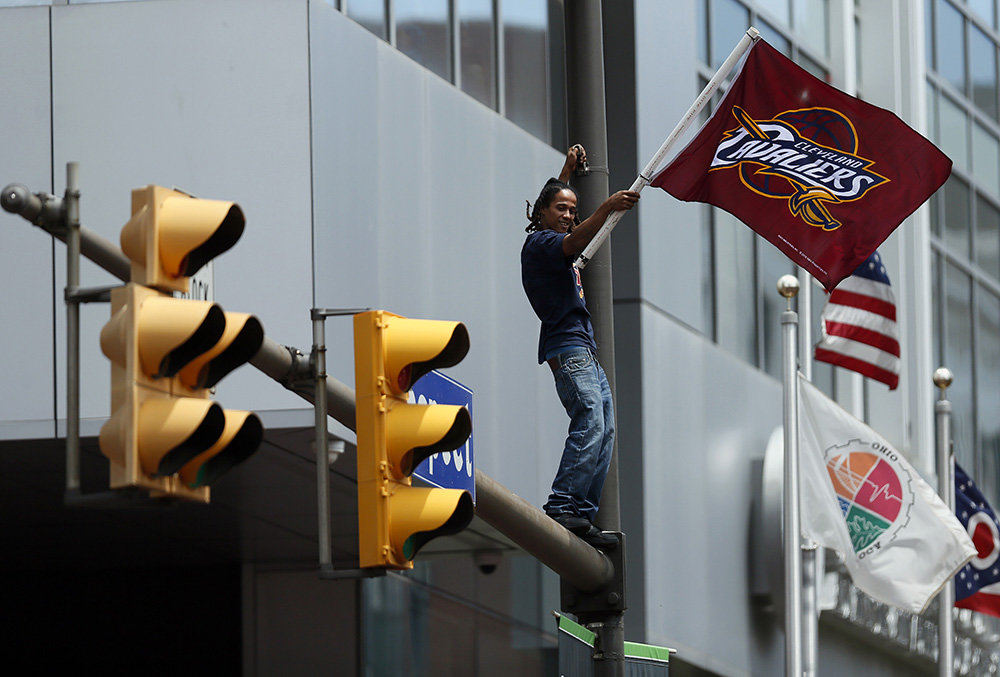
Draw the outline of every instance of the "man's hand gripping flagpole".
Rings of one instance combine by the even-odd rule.
[[[681,135],[687,130],[718,88],[759,36],[758,30],[751,26],[702,91],[628,190],[639,192],[650,183],[653,174]],[[606,240],[625,212],[616,210],[609,215],[600,229],[574,263],[578,269],[584,269],[596,251]]]

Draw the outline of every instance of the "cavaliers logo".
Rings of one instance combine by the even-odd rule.
[[[828,448],[824,453],[826,465],[855,552],[860,560],[875,553],[893,540],[901,529],[909,522],[909,513],[914,501],[909,474],[899,462],[898,452],[877,442],[868,443],[853,438],[848,443]]]
[[[858,155],[858,134],[851,121],[839,111],[818,107],[785,111],[768,120],[753,120],[740,106],[733,106],[732,111],[740,126],[725,132],[712,160],[710,171],[736,167],[743,185],[759,194],[770,198],[787,200],[790,212],[810,225],[832,232],[842,225],[831,213],[828,205],[858,200],[874,188],[890,180],[870,170],[874,162]]]

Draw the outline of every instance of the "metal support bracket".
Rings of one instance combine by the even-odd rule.
[[[615,534],[619,540],[618,546],[612,550],[600,550],[611,560],[614,570],[614,576],[605,587],[590,593],[577,590],[561,579],[560,584],[560,600],[562,609],[579,617],[593,613],[622,612],[627,608],[625,597],[626,588],[625,573],[625,534],[621,532],[604,532]]]

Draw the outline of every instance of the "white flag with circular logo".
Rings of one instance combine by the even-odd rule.
[[[972,541],[953,513],[896,449],[877,433],[847,412],[800,376],[799,416],[801,521],[803,534],[824,546],[840,552],[856,586],[877,600],[918,614],[959,569],[977,553]]]

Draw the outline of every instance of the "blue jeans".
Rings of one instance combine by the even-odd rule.
[[[575,348],[555,356],[559,366],[554,371],[556,390],[570,420],[568,435],[549,499],[543,508],[550,515],[565,513],[585,517],[592,522],[596,516],[605,479],[611,459],[615,430],[613,405],[610,388],[604,371],[591,351],[586,348]]]

